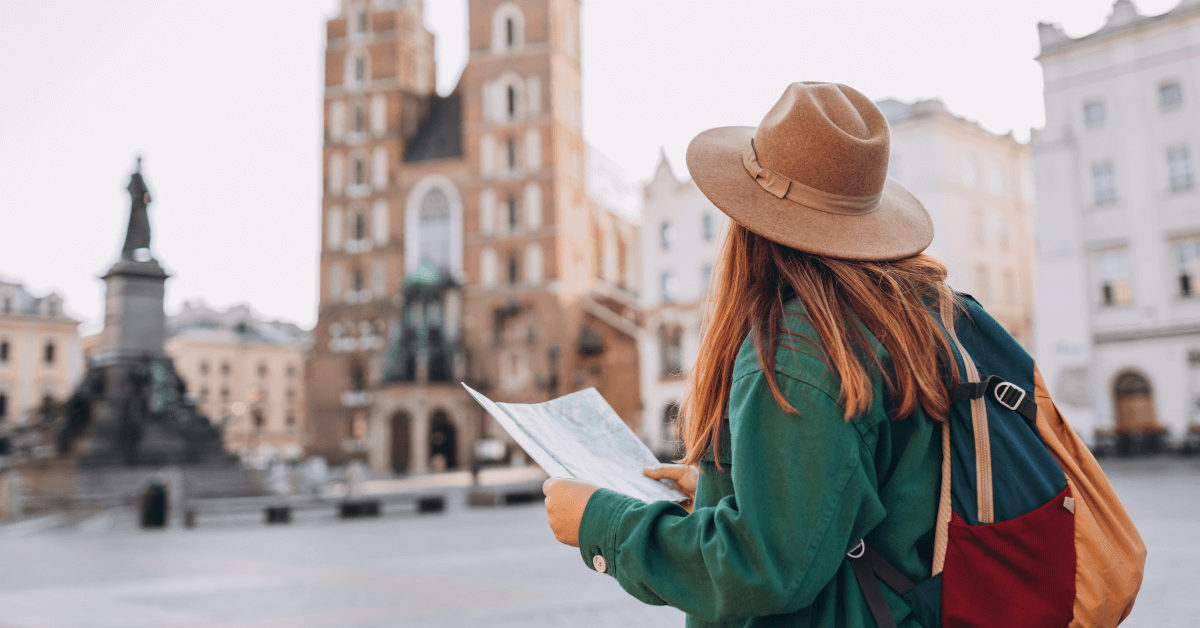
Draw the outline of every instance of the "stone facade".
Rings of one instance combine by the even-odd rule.
[[[336,462],[365,458],[375,470],[427,471],[470,464],[472,442],[499,432],[461,389],[460,380],[501,401],[542,401],[588,386],[597,386],[623,418],[635,426],[640,418],[633,288],[628,281],[636,230],[628,221],[587,194],[588,152],[581,133],[578,0],[472,0],[469,4],[469,60],[456,88],[445,98],[433,93],[433,38],[423,27],[420,1],[371,2],[344,0],[338,15],[328,22],[320,305],[307,378],[313,439],[310,451]]]
[[[0,280],[0,428],[26,424],[45,404],[64,401],[82,374],[82,351],[77,329],[80,322],[69,317],[63,312],[62,298],[53,293],[43,297],[34,297],[19,283]]]
[[[304,370],[309,341],[308,334],[291,323],[263,320],[244,305],[219,312],[199,303],[186,303],[180,312],[167,318],[166,352],[174,361],[176,370],[187,384],[189,394],[200,411],[221,426],[226,449],[243,456],[254,455],[295,459],[300,457],[307,443],[307,405],[304,399]]]
[[[1185,0],[1162,16],[1141,16],[1128,0],[1118,0],[1106,25],[1091,35],[1072,39],[1052,24],[1039,24],[1047,124],[1035,141],[1034,156],[1039,204],[1039,295],[1035,354],[1050,390],[1069,421],[1087,439],[1099,436],[1098,445],[1113,436],[1123,439],[1164,434],[1172,442],[1200,429],[1200,297],[1200,194],[1195,180],[1200,118],[1200,0]]]
[[[935,237],[927,252],[947,264],[949,285],[972,295],[1027,349],[1032,348],[1035,272],[1035,208],[1031,154],[1028,145],[1017,142],[1011,135],[996,135],[981,128],[978,124],[951,113],[938,99],[907,103],[890,99],[878,102],[891,126],[890,175],[898,180],[924,204],[934,221]]]

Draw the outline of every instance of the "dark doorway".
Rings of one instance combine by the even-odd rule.
[[[393,470],[397,473],[406,473],[409,467],[410,445],[410,418],[408,413],[402,411],[394,414],[391,420],[392,437],[391,441],[392,447],[391,457]]]
[[[456,429],[444,411],[438,410],[431,416],[429,439],[430,469],[435,471],[453,469],[457,467]]]
[[[1132,372],[1125,372],[1118,377],[1114,387],[1118,432],[1150,432],[1157,431],[1158,427],[1150,383],[1140,374]]]

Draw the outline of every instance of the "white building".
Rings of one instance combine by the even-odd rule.
[[[1129,0],[1117,0],[1106,25],[1092,35],[1071,39],[1055,25],[1039,24],[1045,91],[1046,127],[1035,140],[1034,157],[1039,207],[1039,281],[1035,341],[1036,358],[1050,391],[1066,417],[1085,438],[1114,433],[1143,434],[1165,430],[1173,442],[1200,421],[1200,300],[1197,287],[1200,255],[1200,193],[1194,180],[1200,113],[1200,0],[1183,0],[1175,9],[1158,16],[1140,16]]]
[[[681,182],[675,177],[664,153],[652,180],[646,184],[640,239],[642,274],[639,309],[644,313],[642,337],[638,343],[642,401],[642,438],[661,456],[676,456],[678,439],[674,421],[683,392],[687,371],[695,362],[699,347],[703,306],[720,240],[727,222],[726,215],[716,208],[691,181]]]
[[[1027,349],[1031,344],[1035,274],[1034,241],[1035,213],[1032,167],[1029,146],[1018,142],[1010,134],[998,135],[981,128],[978,124],[949,112],[940,100],[923,100],[911,104],[889,99],[877,102],[891,126],[890,174],[922,201],[934,221],[935,237],[927,252],[948,265],[948,284],[975,297]]]

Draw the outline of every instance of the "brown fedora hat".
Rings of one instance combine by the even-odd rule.
[[[923,251],[933,239],[933,222],[922,204],[895,180],[887,176],[891,135],[884,115],[872,101],[849,86],[833,83],[792,83],[757,127],[720,127],[703,132],[693,139],[687,150],[687,166],[697,186],[721,210],[749,230],[778,243],[810,253],[847,260],[888,261],[909,257]]]

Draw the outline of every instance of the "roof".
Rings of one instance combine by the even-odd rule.
[[[1072,38],[1065,34],[1058,24],[1040,22],[1038,26],[1041,54],[1073,47],[1074,45],[1098,40],[1114,35],[1169,21],[1189,15],[1200,15],[1200,0],[1182,0],[1171,10],[1156,16],[1141,15],[1130,0],[1116,0],[1104,26],[1090,34],[1076,38]]]
[[[202,303],[185,302],[182,311],[167,318],[167,337],[184,336],[209,342],[233,344],[250,343],[284,346],[292,345],[306,347],[310,342],[310,334],[289,322],[265,320],[255,315],[247,305],[234,306],[222,312],[211,308]]]
[[[462,122],[461,99],[457,93],[443,98],[435,96],[431,104],[430,112],[418,129],[416,134],[406,149],[405,162],[416,162],[458,157],[462,157]]]
[[[21,283],[0,279],[0,315],[22,316],[56,318],[67,318],[63,312],[62,299],[57,293],[51,293],[43,297],[36,297],[27,291]]]

